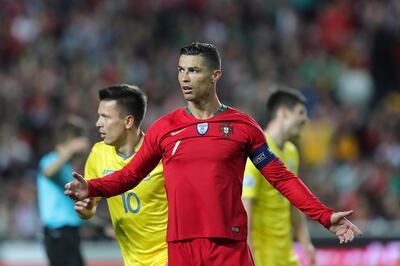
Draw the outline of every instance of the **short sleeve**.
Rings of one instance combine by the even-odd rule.
[[[96,156],[96,149],[94,145],[86,161],[85,166],[84,173],[85,171],[85,178],[89,180],[92,179],[100,177],[96,169],[96,161],[97,163]]]

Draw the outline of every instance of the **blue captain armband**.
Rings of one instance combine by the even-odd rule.
[[[264,144],[252,152],[249,156],[250,159],[256,167],[256,168],[261,169],[267,165],[271,162],[276,158],[276,154],[272,153],[267,144]]]

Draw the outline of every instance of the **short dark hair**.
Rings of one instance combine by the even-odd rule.
[[[180,49],[180,55],[200,55],[204,57],[206,63],[211,70],[221,69],[221,61],[219,53],[215,46],[207,43],[194,42]]]
[[[88,128],[87,123],[83,118],[77,116],[71,115],[66,118],[58,125],[56,127],[56,139],[57,143],[62,143],[66,142],[69,138],[80,137],[87,135]]]
[[[300,92],[296,90],[288,88],[279,88],[271,93],[266,103],[266,123],[268,123],[275,118],[278,109],[281,105],[288,107],[291,111],[295,105],[300,104],[306,105],[306,99],[304,95]]]
[[[123,84],[117,84],[101,89],[98,94],[100,101],[105,101],[116,100],[117,107],[119,108],[121,115],[132,115],[135,119],[135,126],[139,127],[144,117],[146,111],[147,103],[147,98],[143,91],[138,87],[133,85]]]

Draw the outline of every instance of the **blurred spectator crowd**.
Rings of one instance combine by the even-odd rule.
[[[39,227],[36,198],[36,172],[38,159],[53,148],[54,126],[69,113],[84,117],[92,128],[91,137],[93,142],[99,140],[95,125],[97,117],[97,90],[112,83],[133,83],[145,90],[149,98],[149,106],[144,125],[144,130],[157,118],[183,104],[177,81],[177,63],[179,48],[193,41],[211,42],[217,46],[222,56],[223,77],[218,86],[221,102],[253,115],[262,125],[265,100],[269,92],[278,85],[285,85],[301,90],[307,97],[310,120],[298,142],[302,155],[302,178],[323,202],[336,209],[356,209],[353,219],[369,221],[400,221],[400,22],[400,1],[394,0],[203,0],[154,0],[150,1],[108,0],[0,0],[0,238],[37,238]]]

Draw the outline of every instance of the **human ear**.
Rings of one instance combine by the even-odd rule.
[[[128,129],[133,127],[135,123],[135,119],[132,115],[128,115],[127,117],[126,115],[125,127]]]
[[[221,70],[214,70],[212,74],[212,83],[215,83],[220,79],[221,75],[222,75]]]

